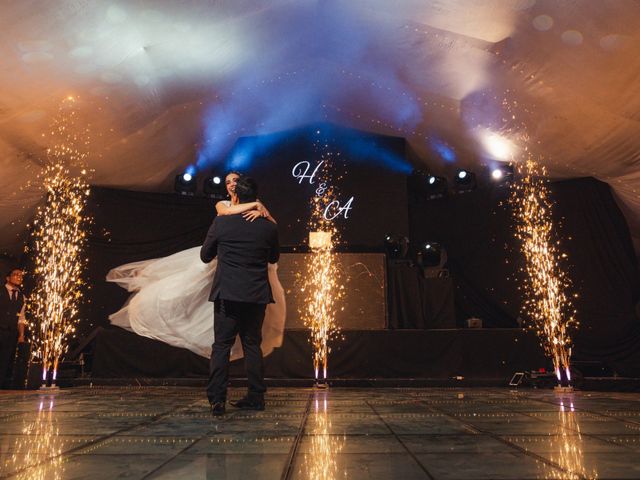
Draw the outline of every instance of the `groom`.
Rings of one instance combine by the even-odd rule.
[[[277,263],[279,256],[277,225],[264,218],[259,218],[252,222],[244,219],[242,215],[226,215],[215,217],[200,252],[201,261],[208,263],[217,257],[218,261],[209,300],[214,302],[214,339],[207,392],[212,414],[217,416],[224,414],[227,391],[230,351],[239,332],[244,353],[246,370],[249,382],[248,395],[231,405],[242,409],[265,410],[264,398],[265,387],[261,346],[262,337],[261,330],[267,303],[274,303],[268,278],[267,263]],[[257,183],[249,177],[239,177],[234,190],[240,203],[254,202],[257,198]]]

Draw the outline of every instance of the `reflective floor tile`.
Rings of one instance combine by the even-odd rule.
[[[323,455],[317,451],[298,455],[293,466],[293,473],[292,478],[296,480],[315,479],[338,480],[342,479],[357,480],[391,480],[395,479],[410,480],[424,480],[430,478],[424,470],[410,455],[406,454],[351,454]]]
[[[468,479],[472,480],[489,479],[511,479],[518,480],[544,478],[560,478],[553,476],[555,469],[549,468],[541,477],[541,467],[544,471],[544,465],[540,466],[538,461],[523,454],[517,453],[472,454],[464,453],[440,454],[415,454],[423,466],[438,480],[451,479]],[[546,476],[548,472],[550,476]]]
[[[199,440],[184,452],[184,454],[191,455],[222,454],[288,454],[290,451],[295,440],[295,436],[266,436],[256,432],[242,432],[234,434],[223,434],[209,435]]]
[[[633,451],[640,452],[640,435],[613,435],[615,436],[607,435],[603,435],[602,438],[621,446],[623,446]]]
[[[27,470],[21,474],[21,478],[53,479],[58,478],[66,480],[82,480],[86,479],[99,480],[122,479],[141,479],[159,467],[168,460],[165,455],[80,455],[72,456]]]
[[[565,435],[550,434],[542,435],[508,436],[501,437],[506,441],[522,449],[536,453],[547,452],[570,451],[585,453],[608,452],[613,452],[624,451],[623,447],[607,441],[604,439],[596,438],[584,435],[579,435],[574,432],[570,432]]]
[[[497,453],[509,450],[505,443],[486,435],[471,434],[463,435],[454,434],[452,435],[400,435],[399,437],[403,444],[413,453]]]
[[[298,451],[303,454],[307,454],[322,449],[339,454],[355,453],[362,454],[374,454],[405,453],[406,451],[402,444],[394,435],[350,435],[331,434],[327,435],[304,435],[301,440]]]
[[[39,453],[49,452],[60,453],[79,448],[100,437],[95,436],[77,435],[61,435],[43,434],[41,431],[39,434],[25,435],[4,435],[0,436],[0,461],[8,455],[16,453]]]
[[[218,480],[227,479],[279,479],[286,464],[287,455],[267,454],[207,454],[205,455],[180,455],[146,478],[153,479],[207,479]]]
[[[441,414],[383,414],[382,417],[385,422],[394,433],[399,435],[406,434],[461,434],[470,433],[470,428],[461,422]]]
[[[112,455],[116,454],[127,455],[135,455],[139,454],[148,455],[176,455],[194,444],[199,438],[175,437],[151,436],[146,437],[142,436],[111,436],[103,440],[100,440],[77,451],[75,453],[79,454],[100,455]]]
[[[337,415],[328,414],[324,415],[309,415],[304,431],[305,434],[357,434],[361,435],[366,434],[370,435],[377,434],[391,434],[390,430],[380,418],[378,415],[359,414]]]
[[[45,395],[34,392],[1,392],[0,405],[0,476],[21,470],[24,478],[281,478],[286,470],[294,478],[344,479],[349,478],[500,478],[504,479],[581,477],[616,478],[640,478],[637,468],[640,451],[640,393],[577,392],[561,395],[549,390],[538,390],[413,388],[334,388],[321,391],[308,388],[270,388],[265,412],[239,411],[229,406],[225,416],[212,418],[202,388],[166,387],[82,387]],[[242,397],[244,389],[230,389],[230,399]],[[287,462],[296,448],[290,469]]]

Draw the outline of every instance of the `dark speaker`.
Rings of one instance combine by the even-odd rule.
[[[380,253],[337,253],[336,258],[340,273],[340,278],[343,282],[345,295],[340,303],[336,317],[337,324],[341,330],[377,330],[386,328],[386,280],[384,254]],[[306,328],[300,314],[306,302],[306,295],[302,290],[302,277],[306,274],[307,266],[311,253],[289,253],[281,255],[278,265],[278,274],[286,295],[287,307],[286,329],[297,329]]]

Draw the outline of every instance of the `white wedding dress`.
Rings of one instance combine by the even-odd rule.
[[[134,332],[139,335],[158,340],[174,346],[188,349],[201,356],[210,358],[212,344],[214,340],[213,323],[213,303],[208,301],[217,261],[206,264],[201,261],[199,255],[200,247],[195,247],[166,257],[130,263],[112,269],[107,275],[107,281],[113,282],[133,293],[119,311],[109,316],[112,324]],[[282,344],[286,314],[284,290],[277,277],[277,265],[268,265],[269,280],[275,302],[267,306],[262,332],[262,353],[266,356]],[[244,354],[238,337],[231,351],[231,360],[241,358]]]

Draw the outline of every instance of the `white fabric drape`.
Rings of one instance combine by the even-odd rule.
[[[213,327],[213,304],[208,299],[217,262],[203,263],[199,257],[199,246],[166,257],[131,263],[114,268],[107,274],[107,280],[115,283],[133,293],[123,308],[109,317],[112,324],[132,331],[139,335],[158,340],[177,347],[188,349],[209,359],[214,338]],[[277,277],[277,265],[269,265],[269,279],[275,303],[267,306],[262,332],[263,337],[262,348],[263,354],[267,355],[282,343],[286,314],[284,290]],[[231,352],[232,360],[243,356],[241,345],[238,338]]]

